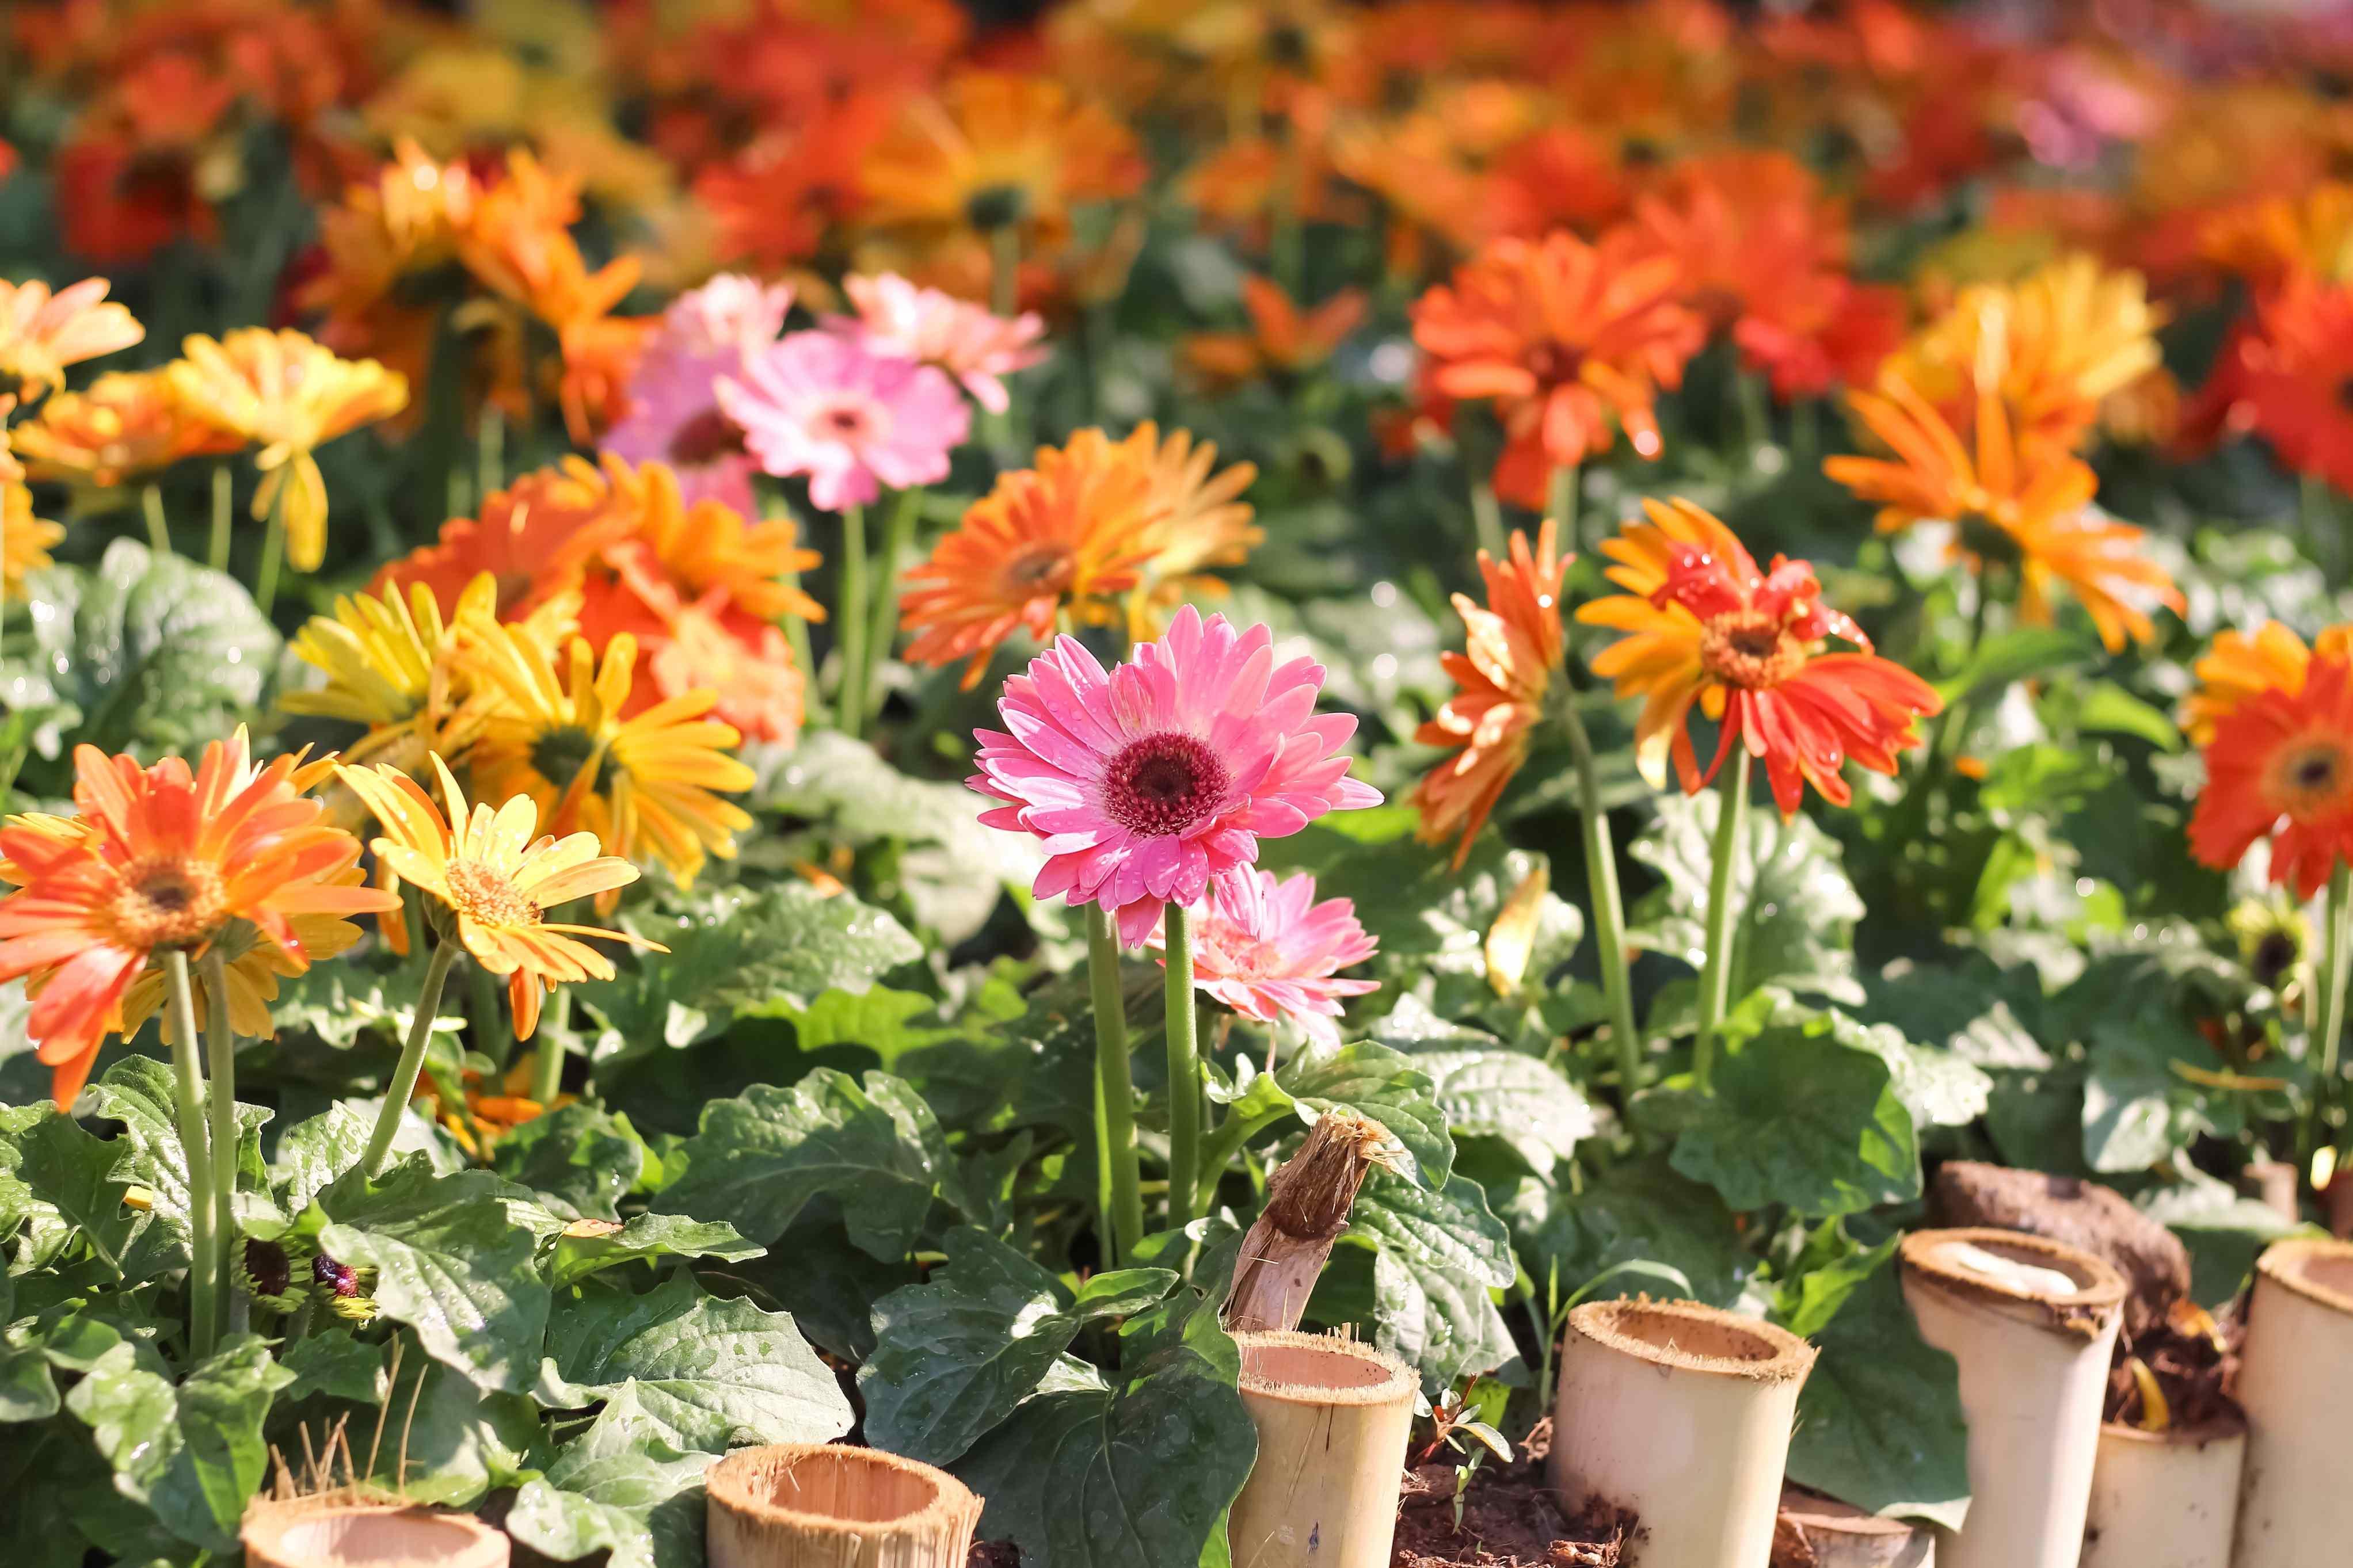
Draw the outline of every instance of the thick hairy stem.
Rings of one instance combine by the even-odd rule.
[[[911,542],[923,492],[919,488],[900,492],[886,518],[884,532],[874,571],[870,625],[864,653],[865,670],[860,686],[869,709],[879,707],[872,677],[873,667],[891,655],[899,620],[899,570]]]
[[[160,486],[151,482],[142,488],[142,506],[152,552],[159,557],[168,557],[174,553]]]
[[[1700,1001],[1699,1030],[1694,1048],[1694,1075],[1696,1087],[1704,1092],[1710,1089],[1716,1035],[1728,1008],[1736,911],[1733,893],[1734,870],[1741,854],[1751,759],[1745,745],[1736,745],[1723,773],[1719,818],[1714,843],[1708,917],[1708,936]]]
[[[863,508],[852,505],[841,512],[842,551],[838,596],[834,618],[842,668],[837,697],[836,728],[855,739],[863,728],[867,621],[867,545]]]
[[[263,551],[258,573],[255,598],[261,614],[267,617],[274,605],[286,544],[284,508],[288,482],[281,480],[273,500],[267,522]]]
[[[233,479],[227,461],[224,460],[215,466],[212,479],[211,512],[207,563],[212,571],[226,573],[230,559]]]
[[[1097,1149],[1102,1172],[1099,1194],[1107,1229],[1106,1267],[1114,1267],[1129,1258],[1145,1231],[1134,1116],[1134,1092],[1118,948],[1106,912],[1098,905],[1087,905],[1090,979],[1096,1033]]]
[[[1572,703],[1562,706],[1577,773],[1584,850],[1602,982],[1620,1068],[1622,1100],[1630,1104],[1641,1085],[1644,1052],[1632,1011],[1630,974],[1624,942],[1624,918],[1611,831],[1600,797],[1596,764],[1589,738]]]
[[[411,1026],[361,1163],[371,1179],[382,1173],[404,1110],[414,1095],[447,977],[459,950],[455,941],[443,940],[436,945],[421,985]]]
[[[216,1237],[210,1137],[205,1117],[205,1089],[194,989],[185,951],[171,948],[163,953],[174,1035],[173,1043],[176,1118],[188,1167],[191,1261],[188,1281],[191,1361],[202,1361],[216,1345],[221,1278]]]
[[[1170,1133],[1169,1229],[1181,1228],[1195,1216],[1194,1176],[1198,1170],[1203,1094],[1198,1052],[1195,980],[1190,919],[1181,906],[1172,901],[1166,907],[1165,930],[1166,1046]]]
[[[559,986],[551,1002],[547,1016],[543,1018],[537,1032],[532,1098],[544,1110],[552,1108],[559,1093],[566,1050],[565,1036],[569,1027],[571,1010],[571,991]]]
[[[216,946],[203,961],[202,968],[209,1010],[207,1049],[210,1143],[213,1158],[213,1194],[216,1266],[220,1275],[216,1287],[225,1314],[232,1308],[231,1279],[237,1234],[234,1207],[237,1166],[238,1135],[236,1112],[236,1037],[231,1020],[226,962]]]

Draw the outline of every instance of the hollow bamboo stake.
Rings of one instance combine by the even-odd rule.
[[[1694,1302],[1639,1300],[1588,1302],[1570,1311],[1562,1347],[1549,1477],[1575,1513],[1598,1504],[1632,1513],[1642,1568],[1766,1568],[1770,1553],[1798,1394],[1816,1354],[1804,1341],[1774,1325]]]
[[[248,1568],[507,1568],[510,1559],[509,1537],[474,1518],[390,1504],[298,1498],[285,1502],[258,1502],[248,1510],[239,1533]]]
[[[2099,1258],[2063,1244],[2015,1232],[1977,1227],[1916,1232],[1901,1247],[1903,1291],[1925,1342],[1955,1356],[1968,1429],[1968,1465],[1972,1499],[1962,1531],[1938,1530],[1939,1568],[2075,1568],[2082,1546],[2106,1377],[2126,1288],[2123,1275]]]
[[[2294,1237],[2273,1244],[2259,1259],[2236,1391],[2249,1425],[2234,1561],[2237,1568],[2310,1568],[2345,1562],[2353,1549],[2353,1472],[2345,1449],[2348,1414],[2353,1412],[2353,1242]]]
[[[1294,1331],[1334,1244],[1346,1227],[1354,1201],[1371,1169],[1390,1160],[1393,1138],[1380,1123],[1351,1112],[1333,1111],[1320,1118],[1297,1152],[1269,1178],[1269,1200],[1239,1251],[1220,1321],[1230,1332]]]
[[[869,1448],[795,1444],[742,1449],[713,1465],[707,1473],[706,1556],[710,1568],[965,1568],[983,1502],[958,1480],[935,1468]]]
[[[1928,1568],[1933,1562],[1934,1538],[1926,1523],[1876,1515],[1789,1484],[1782,1492],[1771,1562],[1774,1568]]]
[[[1238,1334],[1241,1363],[1239,1390],[1259,1434],[1258,1459],[1231,1510],[1229,1536],[1235,1568],[1388,1568],[1397,1517],[1398,1477],[1406,1456],[1417,1384],[1411,1370],[1365,1343],[1293,1331]]]
[[[2101,1427],[2080,1568],[2229,1568],[2246,1443],[2246,1423],[2233,1414],[2194,1426],[2154,1432],[2116,1422]]]

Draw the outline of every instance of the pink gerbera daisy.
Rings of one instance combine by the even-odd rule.
[[[849,278],[843,287],[859,310],[860,316],[829,318],[828,327],[855,335],[871,349],[937,366],[957,380],[982,406],[993,413],[1006,412],[1010,399],[1001,378],[1043,361],[1047,350],[1035,344],[1045,330],[1043,320],[1032,311],[1009,320],[935,289],[919,287],[896,274]]]
[[[1379,793],[1346,776],[1349,760],[1339,749],[1356,730],[1354,717],[1314,713],[1325,671],[1304,657],[1277,665],[1266,626],[1239,631],[1219,615],[1206,620],[1187,605],[1160,641],[1137,647],[1133,661],[1107,673],[1080,641],[1066,635],[1008,683],[998,709],[1009,732],[976,731],[982,747],[972,787],[1005,804],[982,815],[987,825],[1032,833],[1049,856],[1033,892],[1100,906],[1116,915],[1123,942],[1140,945],[1168,902],[1197,905],[1214,879],[1253,865],[1261,837],[1287,836],[1330,811],[1377,805]]]
[[[1351,900],[1336,899],[1317,902],[1314,878],[1304,871],[1280,881],[1270,872],[1249,866],[1214,879],[1193,935],[1196,987],[1245,1016],[1271,1024],[1290,1016],[1319,1044],[1337,1047],[1341,998],[1378,991],[1379,982],[1336,978],[1338,971],[1372,957],[1377,945],[1355,916]],[[1162,946],[1162,937],[1155,932],[1150,944]]]
[[[813,504],[834,512],[875,500],[883,484],[897,489],[933,483],[949,473],[949,454],[968,434],[970,410],[940,370],[902,357],[878,353],[858,342],[822,331],[790,334],[752,358],[741,377],[722,377],[717,386],[720,406],[744,429],[750,451],[771,475],[807,475]]]
[[[723,274],[672,302],[645,349],[627,388],[627,415],[607,433],[601,447],[635,463],[659,460],[674,469],[685,504],[712,499],[748,517],[757,513],[750,479],[759,465],[747,449],[743,428],[720,405],[716,384],[723,377],[743,374],[751,356],[776,340],[793,300],[789,285],[765,286],[747,277]]]

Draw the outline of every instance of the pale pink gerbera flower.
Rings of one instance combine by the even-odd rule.
[[[875,500],[882,486],[902,489],[935,482],[949,473],[949,454],[968,434],[970,411],[943,372],[905,358],[876,353],[858,342],[820,331],[789,335],[752,358],[741,377],[722,378],[717,386],[721,406],[744,430],[747,446],[767,472],[780,476],[807,475],[813,504],[835,512]]]
[[[38,279],[15,285],[0,279],[0,378],[14,377],[28,397],[41,390],[63,387],[65,367],[133,345],[144,338],[144,330],[124,305],[105,300],[110,281],[93,277],[54,292]]]
[[[1123,942],[1140,945],[1168,902],[1198,904],[1213,879],[1253,865],[1261,838],[1287,836],[1330,811],[1377,805],[1379,793],[1346,776],[1350,759],[1339,751],[1356,729],[1353,717],[1314,713],[1325,671],[1304,657],[1277,666],[1267,627],[1238,631],[1219,615],[1205,620],[1187,605],[1160,641],[1137,647],[1133,661],[1106,673],[1082,644],[1067,635],[1008,682],[998,708],[1008,732],[983,731],[973,788],[1004,804],[982,815],[983,823],[1035,835],[1049,858],[1033,886],[1036,896],[1098,905],[1116,915]]]
[[[713,499],[749,517],[757,510],[750,479],[759,466],[746,447],[743,430],[720,405],[716,387],[720,378],[743,374],[751,356],[776,340],[794,298],[789,285],[765,286],[747,277],[723,274],[672,301],[642,354],[627,388],[627,415],[606,434],[602,448],[637,463],[659,460],[675,470],[685,503]]]
[[[856,318],[830,317],[828,327],[859,336],[871,349],[937,366],[957,380],[983,407],[1002,414],[1010,404],[1002,378],[1043,361],[1048,351],[1035,344],[1046,330],[1041,317],[1030,311],[1010,320],[934,289],[918,286],[893,273],[872,278],[849,277],[843,286],[860,313]]]
[[[1344,997],[1377,992],[1378,982],[1336,978],[1338,971],[1373,957],[1377,945],[1355,916],[1351,900],[1336,899],[1317,902],[1314,878],[1304,871],[1280,881],[1269,872],[1248,866],[1215,879],[1193,933],[1196,987],[1245,1016],[1271,1024],[1286,1016],[1295,1019],[1313,1041],[1336,1047]],[[1150,945],[1163,945],[1155,933]]]

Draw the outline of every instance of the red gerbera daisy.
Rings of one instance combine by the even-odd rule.
[[[2353,664],[2340,657],[2315,657],[2300,689],[2274,687],[2252,696],[2221,720],[2204,753],[2209,775],[2189,827],[2189,845],[2198,860],[2221,869],[2235,867],[2257,839],[2271,838],[2270,880],[2293,887],[2298,898],[2309,900],[2320,891],[2339,862],[2353,862]]]

